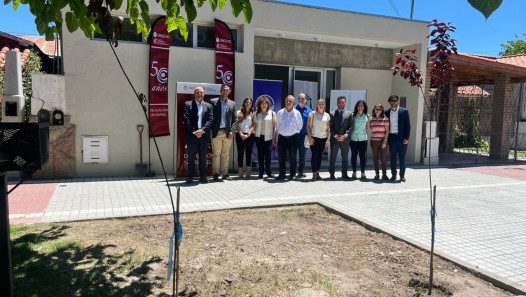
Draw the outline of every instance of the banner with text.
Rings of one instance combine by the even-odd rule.
[[[272,80],[259,80],[255,79],[253,82],[253,95],[254,109],[256,109],[256,103],[259,98],[266,96],[270,100],[271,104],[271,109],[277,113],[281,108],[281,98],[283,84],[282,81]],[[272,149],[272,159],[277,160],[277,148]],[[257,159],[257,151],[255,147],[253,150],[253,158]]]
[[[228,26],[223,22],[216,19],[215,22],[215,37],[216,65],[216,83],[221,84],[230,84],[231,92],[228,98],[234,100],[235,65],[234,44],[232,33]]]
[[[167,26],[165,23],[165,17],[159,17],[152,26],[152,32],[150,38],[150,57],[149,96],[149,116],[152,134],[149,133],[150,137],[170,135],[169,125],[168,104],[168,76],[170,41],[170,35],[167,31]]]
[[[203,87],[205,91],[205,96],[204,101],[210,103],[212,98],[217,98],[220,94],[220,84],[193,83],[183,82],[177,82],[176,91],[176,115],[175,122],[177,126],[176,151],[176,176],[178,177],[187,176],[188,172],[188,156],[187,141],[185,137],[185,128],[183,122],[184,105],[186,101],[194,100],[194,91],[196,87]],[[207,157],[207,175],[213,175],[212,164],[212,149],[209,141]],[[196,173],[193,175],[198,176],[197,172],[199,163],[199,159],[197,156],[195,163]]]

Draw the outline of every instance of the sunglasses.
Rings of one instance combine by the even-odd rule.
[[[377,111],[381,111],[383,109],[379,108],[376,108],[373,110]]]

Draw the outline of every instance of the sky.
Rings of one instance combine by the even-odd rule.
[[[487,20],[482,14],[471,7],[467,0],[440,0],[436,1],[426,0],[415,0],[413,19],[427,21],[437,19],[441,22],[452,22],[457,29],[453,36],[457,41],[457,47],[459,52],[494,56],[498,56],[501,49],[501,45],[509,40],[514,40],[516,33],[520,38],[526,31],[526,18],[523,14],[526,10],[526,0],[504,0],[499,9]],[[322,7],[386,16],[406,18],[410,17],[411,0],[305,0],[301,1],[295,0],[287,0],[281,2],[287,2]],[[21,5],[15,13],[12,8],[12,4],[6,5],[0,4],[0,30],[15,35],[38,35],[34,19],[26,5]]]

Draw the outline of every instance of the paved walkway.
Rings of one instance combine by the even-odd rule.
[[[433,183],[437,185],[437,209],[435,250],[441,255],[514,288],[519,292],[526,292],[526,164],[508,164],[501,166],[464,167],[460,169],[440,168],[433,169]],[[419,246],[429,249],[430,241],[430,202],[428,170],[419,167],[406,170],[407,183],[374,182],[370,179],[363,181],[326,180],[312,183],[309,179],[281,182],[270,180],[237,180],[204,184],[185,185],[182,180],[170,180],[170,185],[175,198],[177,185],[181,185],[181,211],[187,212],[302,203],[318,203]],[[82,178],[70,180],[32,181],[22,185],[9,196],[11,223],[36,222],[57,222],[127,216],[135,216],[171,213],[171,206],[165,182],[161,179],[111,178]],[[329,173],[323,172],[322,177],[327,178]]]

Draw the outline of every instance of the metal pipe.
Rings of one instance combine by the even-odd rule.
[[[521,112],[522,100],[524,94],[523,93],[523,89],[524,83],[522,83],[520,84],[519,95],[519,100],[517,110],[517,117],[515,123],[515,135],[514,156],[514,160],[517,161],[518,141],[519,125]]]
[[[412,0],[411,3],[410,20],[411,19],[413,19],[414,7],[414,0]]]

